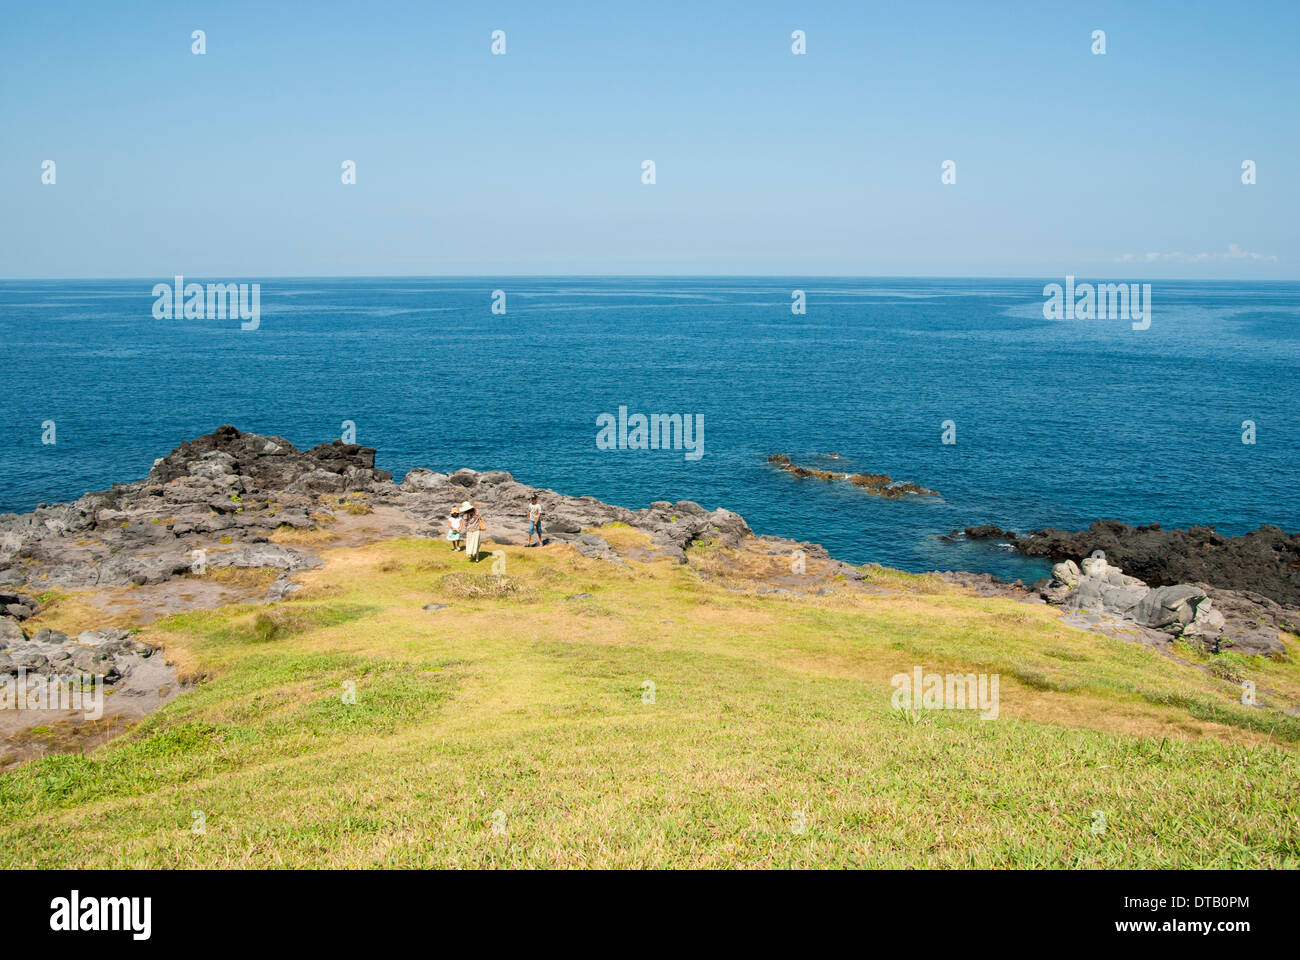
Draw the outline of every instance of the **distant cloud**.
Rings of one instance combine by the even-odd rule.
[[[1126,253],[1116,258],[1116,262],[1135,263],[1171,262],[1192,263],[1203,263],[1215,261],[1249,260],[1263,262],[1277,262],[1278,258],[1273,255],[1266,255],[1242,249],[1239,245],[1232,243],[1225,253],[1199,253],[1191,254],[1180,252],[1149,252],[1144,254]]]

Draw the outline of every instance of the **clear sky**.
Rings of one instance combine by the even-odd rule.
[[[7,4],[0,35],[0,275],[6,278],[436,274],[812,274],[1300,279],[1300,2],[978,2],[490,3],[56,2]],[[491,54],[491,32],[506,31],[506,55]],[[806,31],[807,55],[791,53],[793,30]],[[1242,185],[1242,161],[1256,161],[1257,184]],[[342,161],[356,162],[357,183],[341,184]],[[642,160],[656,162],[656,184],[641,183]],[[191,53],[194,29],[206,31],[206,54]],[[56,184],[41,184],[43,161],[55,160]],[[956,184],[940,183],[943,161],[956,163]],[[1091,53],[1096,29],[1106,32],[1106,55]]]

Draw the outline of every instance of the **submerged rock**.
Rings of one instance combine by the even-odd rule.
[[[939,496],[939,492],[919,486],[915,483],[895,481],[889,475],[860,473],[848,474],[803,467],[793,463],[787,454],[777,453],[768,456],[768,463],[798,478],[813,478],[828,482],[846,480],[851,484],[872,494],[888,498],[898,498],[908,495]]]
[[[963,532],[967,539],[978,540],[988,539],[1013,540],[1017,538],[1017,534],[1011,531],[1003,530],[993,525],[986,525],[967,526]]]

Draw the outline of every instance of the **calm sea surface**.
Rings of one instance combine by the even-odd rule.
[[[1100,517],[1177,526],[1208,522],[1231,534],[1265,523],[1300,530],[1300,284],[1154,282],[1152,327],[1137,332],[1124,320],[1044,320],[1042,285],[1064,279],[1012,280],[649,278],[261,279],[261,327],[247,332],[232,320],[156,320],[152,287],[160,278],[131,281],[0,282],[0,327],[8,361],[0,388],[0,510],[23,511],[146,474],[154,458],[221,424],[283,436],[301,448],[338,437],[345,420],[398,478],[410,467],[505,469],[526,483],[635,507],[663,498],[734,508],[758,531],[820,542],[842,559],[914,569],[954,568],[1036,578],[1044,568],[991,544],[946,544],[937,535],[969,524],[1080,527]],[[680,451],[603,451],[596,448],[596,418],[624,406],[630,413],[703,415],[704,456],[692,462]],[[774,451],[814,467],[889,474],[939,491],[943,497],[886,501],[846,486],[793,478],[765,464]],[[807,314],[790,312],[793,289],[807,291]],[[506,292],[506,315],[490,312],[496,288]],[[946,419],[956,423],[956,444],[940,442]],[[41,444],[44,421],[54,421],[57,443]],[[1257,443],[1241,442],[1245,420],[1256,423]]]

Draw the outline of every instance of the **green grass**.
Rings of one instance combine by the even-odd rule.
[[[565,547],[504,548],[510,578],[500,583],[433,540],[405,540],[329,553],[326,568],[303,575],[308,587],[277,608],[248,605],[177,616],[145,630],[200,685],[92,754],[47,756],[0,777],[0,866],[99,867],[1296,867],[1300,862],[1297,720],[1282,712],[1300,678],[1295,663],[1226,663],[1221,673],[1258,676],[1261,707],[1242,706],[1238,681],[1137,645],[1063,627],[1046,608],[962,595],[932,580],[871,569],[873,584],[898,588],[887,596],[776,596],[722,589],[672,561],[622,567],[578,557]],[[928,672],[982,672],[1000,675],[1000,718],[982,722],[975,711],[895,711],[889,678],[918,664]]]
[[[163,622],[162,629],[171,632],[187,632],[206,642],[209,651],[216,647],[240,648],[249,643],[266,642],[302,633],[306,631],[353,621],[376,612],[378,607],[358,603],[340,604],[288,604],[270,608],[259,605],[238,605],[225,607],[220,612],[198,611],[172,616]]]

